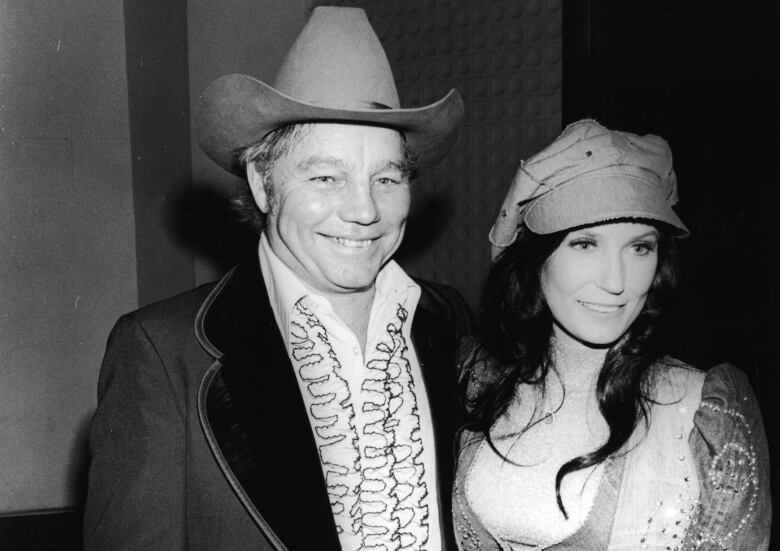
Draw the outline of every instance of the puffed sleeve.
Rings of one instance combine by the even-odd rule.
[[[694,416],[694,427],[688,441],[697,463],[700,486],[700,509],[688,532],[684,549],[755,551],[768,550],[771,522],[771,508],[768,445],[758,405],[746,376],[735,367],[723,364],[708,370],[703,386],[700,406]]]

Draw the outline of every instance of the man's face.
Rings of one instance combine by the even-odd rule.
[[[275,163],[268,183],[250,165],[248,175],[254,197],[261,210],[267,215],[265,232],[274,253],[315,291],[327,295],[359,292],[371,289],[379,271],[401,244],[410,204],[409,178],[405,172],[401,135],[397,131],[385,128],[356,125],[319,123],[309,125],[297,142]],[[270,185],[271,193],[267,192],[265,184]]]

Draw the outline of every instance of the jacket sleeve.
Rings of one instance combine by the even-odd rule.
[[[745,375],[733,366],[723,364],[708,370],[703,386],[701,404],[694,417],[694,428],[690,436],[689,443],[697,462],[700,487],[700,508],[688,532],[685,549],[729,549],[733,551],[760,551],[768,549],[771,524],[771,508],[768,447],[761,416],[757,402]]]
[[[182,400],[177,400],[169,377],[152,341],[136,318],[131,315],[120,318],[109,338],[98,384],[98,406],[89,429],[91,459],[84,525],[85,551],[165,550],[176,551],[185,549],[185,419]]]

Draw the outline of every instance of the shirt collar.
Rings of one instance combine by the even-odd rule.
[[[277,325],[280,329],[287,348],[289,349],[289,333],[290,314],[293,307],[298,300],[310,293],[300,279],[273,251],[264,232],[262,232],[258,248],[259,262],[271,305]]]
[[[330,303],[325,297],[314,292],[273,252],[264,231],[258,244],[258,255],[262,273],[275,319],[288,349],[290,336],[289,324],[293,306],[303,297],[308,295],[332,310]],[[412,313],[420,294],[420,288],[403,270],[394,260],[389,260],[377,276],[373,308],[392,300],[402,300],[406,295],[413,298]]]

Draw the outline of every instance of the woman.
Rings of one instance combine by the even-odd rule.
[[[768,548],[771,515],[766,441],[756,401],[746,379],[736,368],[724,364],[703,373],[665,355],[661,343],[662,318],[677,280],[676,240],[689,232],[672,208],[677,199],[671,152],[664,139],[608,130],[594,121],[586,120],[570,125],[551,145],[521,165],[490,236],[496,261],[487,283],[480,340],[466,345],[461,380],[467,423],[461,437],[453,504],[454,521],[461,550],[727,549],[752,551]]]

